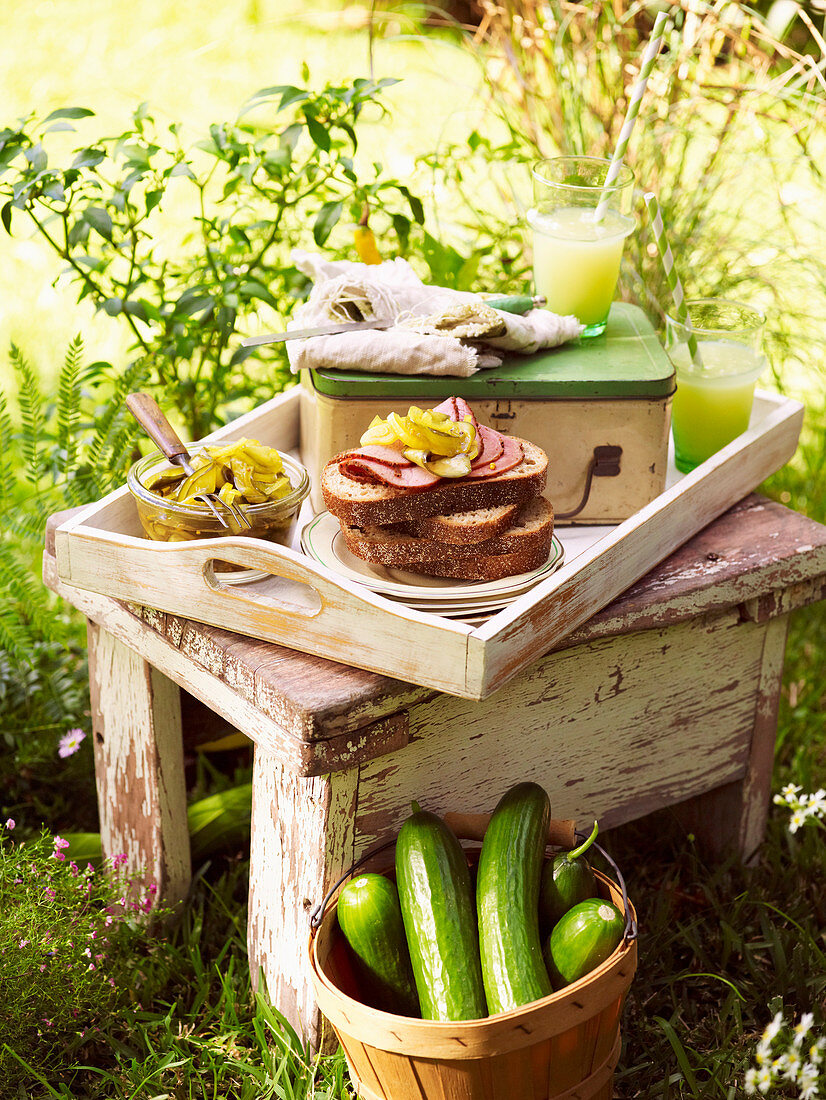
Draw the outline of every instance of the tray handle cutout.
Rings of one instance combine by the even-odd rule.
[[[588,466],[585,485],[582,497],[578,505],[572,511],[555,513],[555,520],[562,521],[572,519],[583,511],[588,502],[594,477],[614,477],[620,474],[620,460],[622,453],[622,448],[617,445],[599,445],[594,447],[593,454]]]
[[[347,602],[347,589],[319,574],[296,553],[268,543],[244,538],[210,540],[210,555],[200,563],[203,580],[209,589],[239,607],[274,611],[299,618],[314,619],[326,609]],[[231,580],[236,574],[216,571],[215,566],[218,562],[235,565],[259,574],[249,580]]]

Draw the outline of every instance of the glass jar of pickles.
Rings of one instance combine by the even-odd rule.
[[[289,456],[252,440],[242,439],[235,442],[193,447],[191,460],[196,473],[190,477],[156,450],[133,465],[128,474],[127,483],[136,505],[141,525],[147,536],[155,541],[176,542],[231,535],[261,538],[289,546],[293,536],[301,504],[310,491],[310,478],[305,468]],[[192,498],[200,493],[211,493],[243,510],[252,525],[250,529],[239,524],[228,510],[222,512],[227,524],[224,528],[203,501]],[[218,563],[215,570],[231,571],[237,567]]]

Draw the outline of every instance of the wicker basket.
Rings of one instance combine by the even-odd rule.
[[[310,939],[310,957],[313,983],[319,1007],[332,1025],[345,1053],[354,1089],[365,1100],[609,1100],[620,1049],[620,1015],[637,963],[636,939],[626,939],[603,964],[565,989],[524,1007],[481,1020],[462,1022],[435,1022],[384,1013],[358,1001],[358,988],[336,918],[334,900],[325,908],[319,929]],[[622,889],[601,873],[595,871],[602,895],[624,910]],[[636,920],[630,901],[626,915]]]

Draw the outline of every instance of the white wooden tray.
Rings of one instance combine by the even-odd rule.
[[[757,391],[749,430],[687,476],[671,469],[666,491],[618,527],[564,528],[557,531],[567,551],[563,567],[478,627],[412,609],[351,584],[294,549],[240,536],[168,544],[147,540],[142,534],[131,495],[125,487],[87,508],[56,529],[55,551],[58,576],[68,584],[148,606],[471,699],[483,699],[613,599],[792,457],[802,425],[803,407],[796,401]],[[283,450],[298,450],[301,393],[296,387],[208,437],[212,440],[252,437]],[[216,558],[278,577],[236,587],[223,582],[212,566]]]

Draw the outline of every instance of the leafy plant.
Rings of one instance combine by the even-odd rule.
[[[117,1006],[126,1002],[135,986],[139,957],[135,950],[147,933],[140,915],[149,911],[155,888],[139,889],[122,872],[126,857],[115,856],[105,870],[96,871],[89,865],[82,869],[72,858],[69,842],[44,830],[36,841],[15,844],[13,818],[0,825],[0,986],[4,990],[0,1010],[0,1075],[8,1085],[22,1080],[32,1072],[55,1071]]]
[[[357,79],[347,86],[328,86],[318,93],[286,84],[262,89],[246,102],[235,120],[211,124],[206,136],[189,144],[178,122],[161,131],[145,103],[135,111],[130,126],[114,137],[93,137],[67,157],[53,151],[56,137],[94,114],[87,107],[64,107],[37,121],[32,115],[0,131],[0,216],[8,233],[22,215],[66,264],[79,296],[129,328],[135,357],[133,366],[163,391],[164,403],[179,412],[191,438],[198,438],[248,404],[281,389],[289,379],[283,348],[243,349],[235,338],[259,311],[282,318],[307,291],[307,281],[290,262],[290,250],[297,245],[325,246],[342,216],[365,225],[368,216],[404,250],[413,224],[425,220],[421,203],[402,181],[386,178],[378,162],[365,170],[356,164],[357,128],[366,112],[381,112],[380,92],[395,81]]]
[[[0,563],[6,583],[0,606],[0,648],[17,660],[24,660],[37,640],[67,640],[67,619],[54,613],[54,602],[31,567],[40,555],[46,519],[56,511],[95,500],[123,481],[139,430],[123,406],[124,396],[139,385],[147,367],[139,361],[120,373],[105,361],[85,365],[82,339],[78,335],[68,346],[55,389],[47,392],[38,374],[20,350],[12,344],[9,359],[17,385],[14,403],[0,390],[0,450],[4,457],[4,475],[0,482],[0,513],[5,517],[0,538]]]

